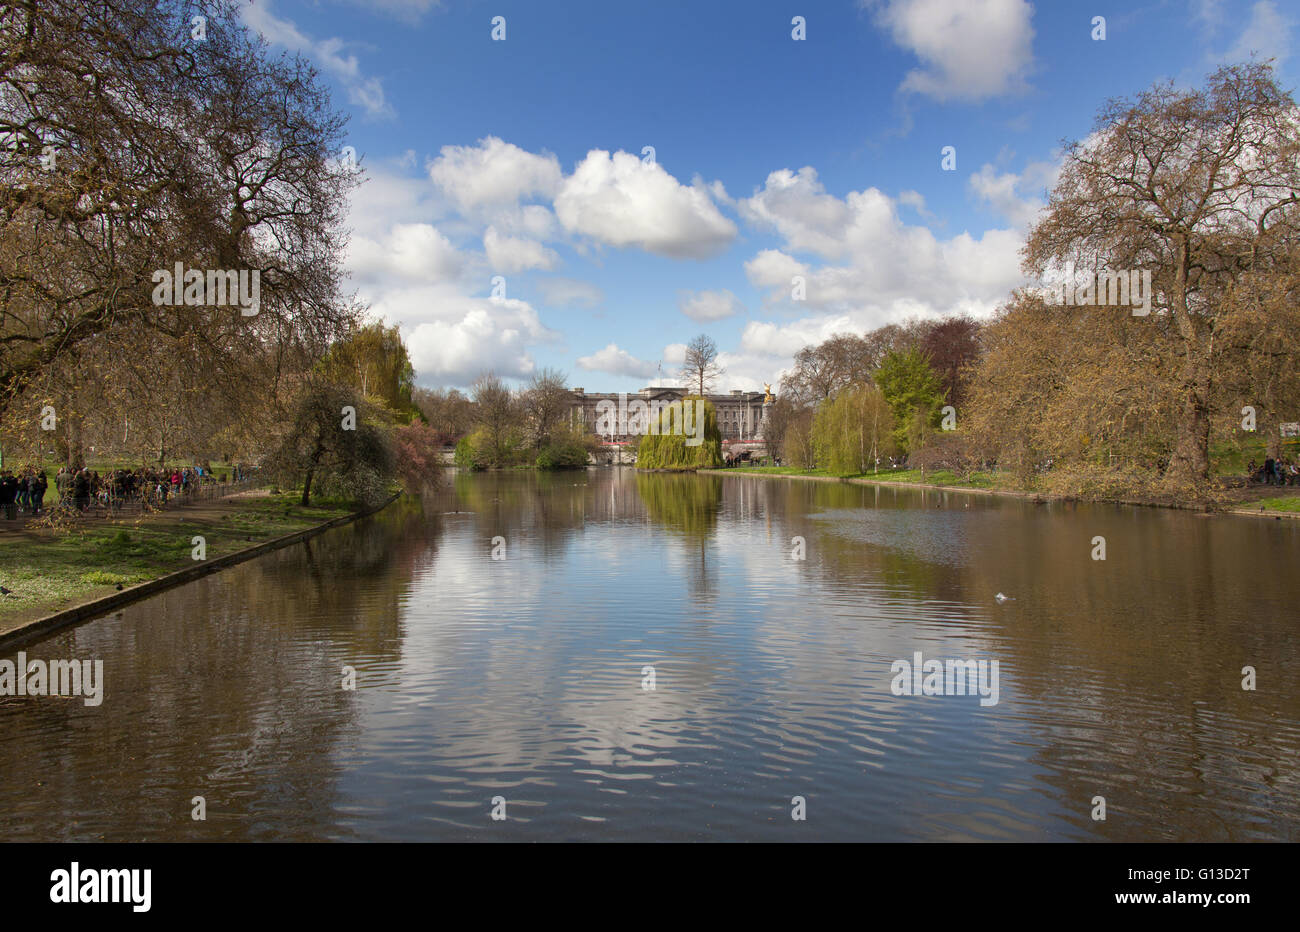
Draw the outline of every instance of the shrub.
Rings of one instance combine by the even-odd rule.
[[[581,445],[573,443],[558,443],[544,446],[540,451],[534,464],[540,469],[552,470],[550,469],[583,468],[588,464],[588,451]]]
[[[436,479],[441,462],[441,454],[444,438],[443,434],[416,419],[409,424],[397,427],[393,432],[397,461],[397,472],[408,492],[417,492],[428,483]]]
[[[485,468],[478,456],[471,436],[466,436],[457,443],[454,455],[454,464],[460,468],[477,469]]]

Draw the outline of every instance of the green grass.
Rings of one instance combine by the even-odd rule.
[[[1260,467],[1266,458],[1264,436],[1243,436],[1232,441],[1218,443],[1211,445],[1211,464],[1213,476],[1240,476],[1246,474],[1249,462],[1253,459]],[[1287,439],[1282,442],[1282,454],[1283,459],[1300,460],[1300,439]]]
[[[833,473],[824,469],[800,469],[792,467],[759,466],[755,467],[735,467],[727,472],[818,477],[827,478],[940,485],[970,488],[992,488],[994,484],[993,475],[983,472],[962,475],[949,470],[927,470],[923,475],[920,469],[883,469],[878,472],[843,474]]]
[[[967,474],[961,474],[947,469],[927,470],[923,475],[920,469],[886,470],[876,474],[870,473],[864,474],[860,478],[872,480],[928,484],[986,489],[994,487],[994,476],[987,472],[974,472]]]
[[[270,539],[299,531],[354,510],[343,502],[324,500],[304,510],[297,502],[297,495],[291,493],[167,511],[142,518],[110,522],[95,520],[71,532],[44,532],[34,541],[31,535],[0,536],[0,581],[14,593],[0,599],[0,625],[24,617],[37,617],[88,599],[114,592],[116,586],[136,584],[192,565],[192,537],[204,536],[207,559],[231,553]]]
[[[837,474],[833,474],[824,469],[801,469],[793,467],[777,466],[738,466],[725,470],[729,472],[801,476],[811,476],[831,478],[844,478]]]
[[[132,583],[139,581],[135,576],[124,574],[119,574],[100,571],[94,571],[81,575],[80,581],[91,586],[103,586]]]
[[[1264,499],[1257,502],[1249,503],[1248,507],[1253,508],[1257,506],[1269,511],[1292,513],[1300,513],[1300,496],[1289,496]]]

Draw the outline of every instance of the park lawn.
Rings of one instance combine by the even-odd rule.
[[[1285,496],[1280,497],[1261,499],[1257,504],[1265,510],[1292,513],[1300,513],[1300,496]],[[1251,502],[1252,507],[1257,503]]]
[[[739,466],[726,469],[726,472],[800,476],[810,476],[826,478],[846,478],[837,474],[832,473],[824,469],[801,469],[793,467],[777,466]]]
[[[886,481],[988,489],[994,487],[994,478],[991,473],[978,471],[963,475],[947,469],[927,470],[923,475],[920,469],[902,469],[863,474],[855,478],[871,481]]]
[[[1251,436],[1236,441],[1216,443],[1211,446],[1211,465],[1213,476],[1241,476],[1246,475],[1249,462],[1253,459],[1257,465],[1262,465],[1266,459],[1265,448],[1265,439],[1261,436]],[[1300,439],[1285,439],[1282,443],[1282,455],[1284,459],[1300,460]]]
[[[294,494],[267,495],[229,499],[116,521],[96,520],[72,531],[32,530],[0,535],[0,583],[13,592],[0,598],[0,628],[55,612],[81,602],[112,593],[118,584],[126,586],[146,581],[192,565],[192,537],[204,536],[207,559],[218,557],[349,514],[355,509],[339,501],[323,501],[303,509]]]
[[[755,467],[735,467],[726,471],[730,472],[814,477],[871,481],[942,485],[969,488],[992,488],[994,484],[993,476],[985,472],[975,472],[964,476],[949,470],[927,470],[923,477],[920,469],[889,469],[872,472],[848,474],[833,473],[824,469],[802,469],[791,467],[759,466]]]

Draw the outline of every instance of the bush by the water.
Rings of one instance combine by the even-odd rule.
[[[470,436],[465,436],[456,445],[454,455],[454,463],[457,467],[471,469],[484,469],[486,465],[478,455],[476,448]]]
[[[576,443],[555,443],[542,448],[536,457],[535,464],[537,468],[546,470],[572,468],[584,468],[588,462],[588,451],[583,445]]]
[[[559,426],[548,432],[548,436],[535,443],[528,443],[519,431],[501,431],[495,435],[485,427],[479,427],[457,444],[454,456],[455,466],[474,470],[532,466],[543,470],[573,468],[585,468],[589,455],[598,443],[596,438],[588,436],[579,427]]]

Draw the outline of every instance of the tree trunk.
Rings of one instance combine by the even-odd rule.
[[[69,468],[80,468],[84,463],[83,440],[80,419],[75,413],[68,417],[68,464]]]
[[[1274,379],[1270,378],[1267,384],[1262,401],[1262,410],[1259,417],[1257,427],[1263,433],[1265,444],[1265,454],[1266,458],[1280,459],[1282,454],[1281,423],[1281,413],[1275,400]]]
[[[1189,307],[1187,290],[1188,272],[1188,244],[1185,236],[1180,242],[1176,260],[1174,293],[1171,310],[1184,346],[1184,358],[1181,383],[1182,410],[1174,452],[1167,472],[1171,479],[1197,487],[1205,485],[1209,478],[1209,434],[1210,360],[1213,335],[1203,334]]]
[[[1200,487],[1207,483],[1210,475],[1209,452],[1210,423],[1208,402],[1210,387],[1208,368],[1198,359],[1192,358],[1192,347],[1188,346],[1188,359],[1185,363],[1181,389],[1183,397],[1182,411],[1175,448],[1169,467],[1170,477]]]
[[[310,503],[310,492],[313,479],[314,467],[308,469],[305,475],[302,497],[300,503],[304,507],[308,507]]]

